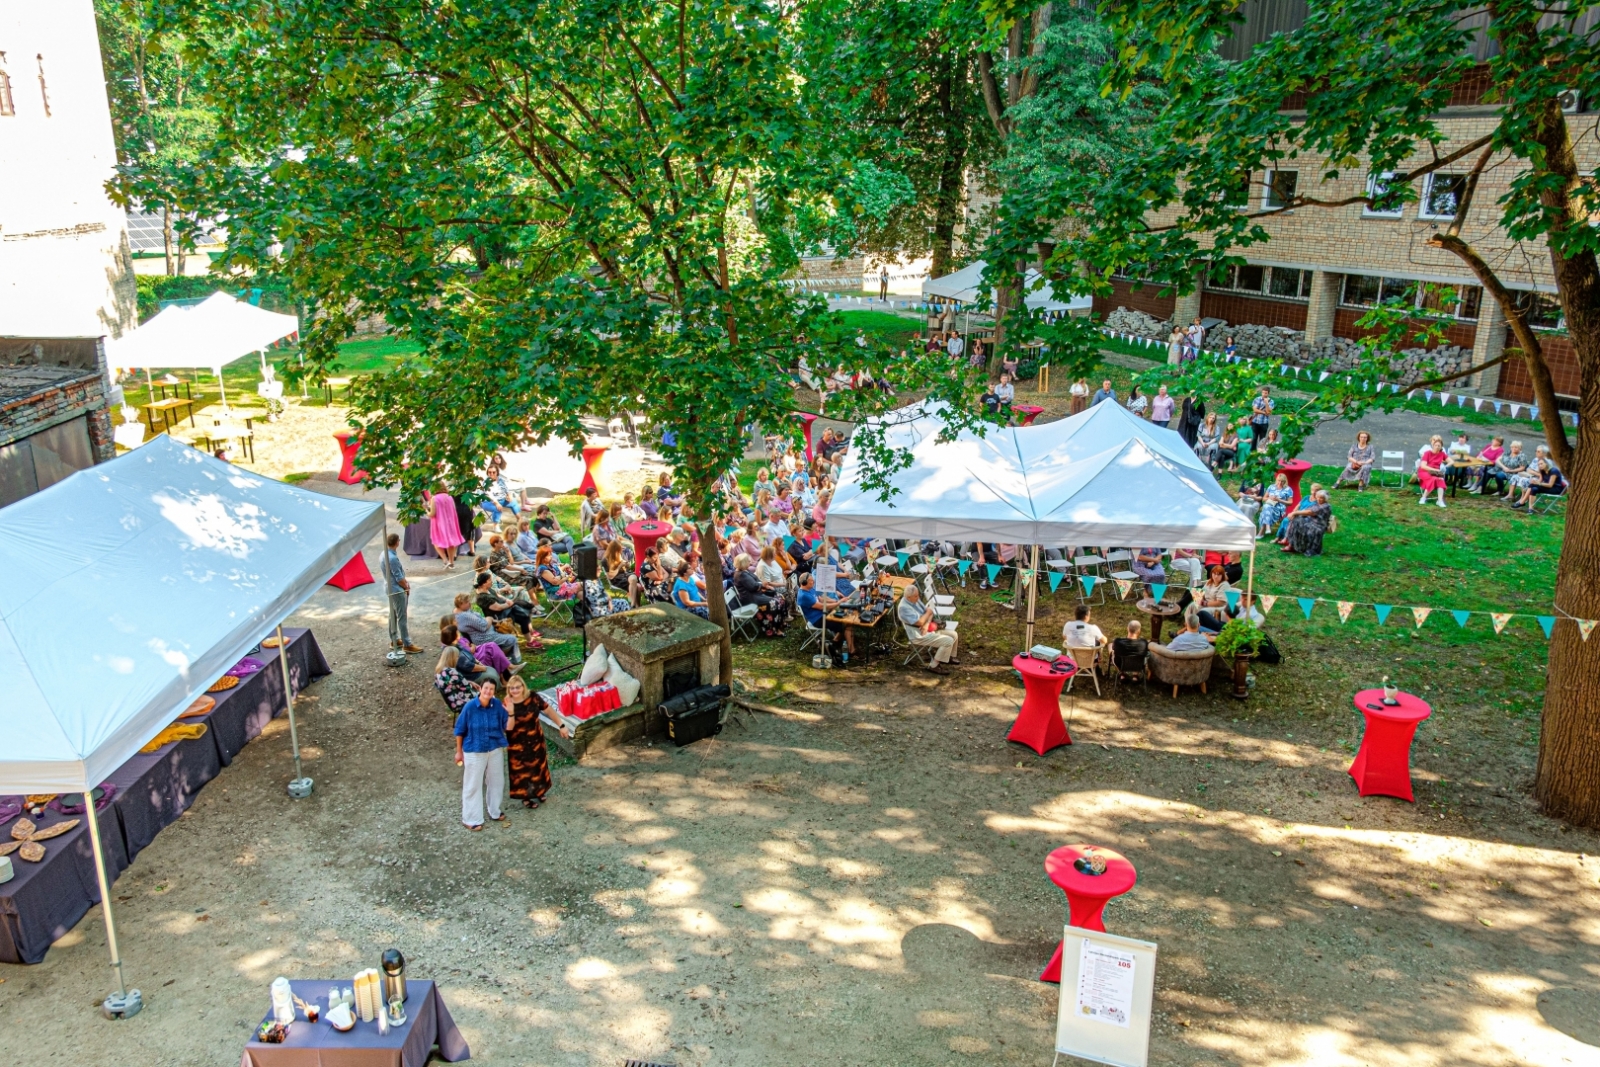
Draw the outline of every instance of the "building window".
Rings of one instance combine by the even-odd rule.
[[[1214,269],[1208,278],[1207,289],[1215,291],[1226,291],[1265,295],[1296,300],[1309,298],[1311,271],[1243,264],[1222,266]]]
[[[1368,175],[1366,191],[1368,201],[1362,212],[1364,217],[1379,218],[1402,218],[1404,207],[1403,194],[1406,187],[1402,184],[1391,189],[1389,182],[1394,176],[1392,172],[1386,172],[1379,175]]]
[[[1425,219],[1454,219],[1460,199],[1465,191],[1467,176],[1461,174],[1433,173],[1426,178],[1418,217]]]
[[[36,56],[38,64],[38,77],[45,117],[51,117],[50,100],[43,63],[42,53]]]
[[[1370,308],[1384,302],[1402,301],[1422,310],[1448,315],[1463,321],[1478,320],[1482,292],[1479,286],[1436,285],[1413,280],[1359,275],[1345,275],[1340,305],[1357,308]]]
[[[1514,292],[1514,305],[1522,314],[1531,327],[1543,330],[1558,330],[1564,328],[1564,315],[1558,299],[1552,294],[1520,290]]]
[[[1263,197],[1263,207],[1269,209],[1283,208],[1292,202],[1296,193],[1298,172],[1293,170],[1268,170],[1266,174],[1266,187]]]

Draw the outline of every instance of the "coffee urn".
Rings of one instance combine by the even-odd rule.
[[[404,957],[398,949],[391,948],[382,952],[381,965],[384,1003],[388,1004],[399,998],[403,1003],[407,996]]]

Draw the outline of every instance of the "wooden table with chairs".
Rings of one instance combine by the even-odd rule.
[[[208,453],[214,451],[218,443],[231,443],[237,441],[242,447],[251,462],[255,460],[253,449],[253,419],[245,418],[242,423],[232,420],[215,420],[213,426],[202,430],[200,434],[206,441]]]
[[[1137,609],[1150,617],[1150,629],[1148,640],[1157,643],[1161,642],[1163,625],[1166,619],[1179,614],[1181,610],[1176,603],[1160,601],[1147,597],[1136,602]]]

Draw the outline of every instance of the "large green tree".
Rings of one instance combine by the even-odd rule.
[[[220,130],[188,196],[228,215],[233,263],[273,269],[317,307],[303,334],[307,360],[324,371],[358,316],[376,313],[423,345],[423,355],[356,388],[353,420],[363,431],[362,464],[380,484],[399,484],[407,510],[433,482],[473,489],[490,453],[556,437],[581,443],[585,419],[631,409],[677,435],[669,456],[710,537],[715,481],[742,457],[750,425],[792,426],[792,370],[802,356],[812,369],[864,369],[902,389],[923,388],[967,411],[975,383],[918,357],[901,362],[780,282],[793,262],[792,221],[831,209],[806,199],[820,166],[805,150],[821,120],[801,103],[789,28],[781,14],[754,0],[426,2],[422,0],[197,0],[170,9],[208,80]],[[862,414],[888,402],[878,391],[853,391],[840,398],[838,415]],[[709,588],[721,589],[717,553],[704,554]],[[869,429],[859,446],[893,466]],[[725,604],[713,594],[711,615],[725,625]]]
[[[1182,292],[1193,288],[1197,265],[1221,262],[1271,238],[1260,218],[1285,211],[1308,213],[1369,199],[1368,174],[1389,175],[1376,193],[1386,204],[1413,198],[1426,175],[1449,168],[1468,174],[1457,191],[1456,215],[1424,239],[1457,257],[1505,312],[1517,345],[1509,354],[1527,365],[1551,449],[1571,483],[1565,536],[1553,600],[1559,615],[1600,618],[1600,456],[1584,443],[1600,412],[1600,231],[1593,223],[1600,201],[1595,175],[1580,171],[1573,144],[1596,133],[1596,114],[1563,114],[1563,93],[1600,100],[1600,40],[1594,32],[1596,4],[1498,0],[1465,15],[1460,4],[1432,0],[1309,0],[1303,26],[1276,35],[1238,62],[1224,62],[1215,51],[1240,18],[1237,0],[1105,0],[1100,9],[1116,33],[1118,62],[1109,69],[1108,91],[1126,93],[1153,81],[1169,96],[1147,157],[1100,186],[1081,227],[1064,231],[1045,265],[1053,275],[1103,280],[1112,269],[1137,264],[1143,276]],[[1584,642],[1575,624],[1560,623],[1551,641],[1535,793],[1548,814],[1600,827],[1600,642]],[[1578,444],[1571,445],[1556,416],[1557,400],[1540,339],[1494,264],[1464,226],[1487,166],[1513,166],[1517,175],[1499,201],[1500,224],[1526,255],[1547,258],[1581,372]],[[1471,46],[1478,33],[1486,34],[1493,128],[1464,143],[1454,141],[1442,113],[1475,63]],[[1328,161],[1321,172],[1270,209],[1240,209],[1240,176],[1305,156]],[[1353,178],[1356,192],[1329,196],[1324,183]],[[1292,99],[1304,99],[1303,111],[1284,107]]]
[[[109,100],[120,163],[137,169],[138,183],[120,182],[114,191],[121,203],[137,202],[162,214],[166,274],[183,274],[186,248],[192,247],[192,229],[196,220],[175,217],[172,206],[178,189],[215,131],[213,112],[198,101],[202,92],[184,58],[182,40],[176,35],[160,31],[153,4],[142,0],[95,0],[95,10]]]
[[[800,7],[797,18],[806,101],[815,114],[828,117],[814,151],[835,159],[853,194],[851,210],[838,214],[829,234],[837,248],[886,257],[929,255],[934,278],[952,272],[958,257],[957,234],[969,192],[968,172],[982,173],[988,166],[998,137],[986,115],[979,84],[977,51],[984,25],[975,9],[943,0],[823,0]]]

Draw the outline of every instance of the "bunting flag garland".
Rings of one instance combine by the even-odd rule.
[[[1240,591],[1233,589],[1228,589],[1224,594],[1226,603],[1229,610],[1233,611],[1237,609],[1241,595]]]
[[[1354,606],[1354,602],[1348,601],[1338,601],[1337,606],[1341,624],[1345,624]]]
[[[1451,614],[1457,622],[1459,627],[1464,628],[1467,623],[1471,613],[1465,610],[1452,610]]]
[[[1512,617],[1512,613],[1494,613],[1490,613],[1496,635],[1500,634]]]
[[[1541,615],[1536,617],[1547,639],[1551,638],[1555,621],[1555,616],[1549,616]]]
[[[900,568],[904,569],[908,564],[910,553],[902,550],[895,552]]]
[[[1502,407],[1502,403],[1497,400],[1491,401],[1496,415],[1500,414]]]
[[[1512,418],[1516,418],[1519,416],[1521,405],[1517,403],[1512,403],[1510,406]]]
[[[995,582],[1002,568],[1001,565],[991,563],[986,565],[988,580],[992,585]]]
[[[1451,394],[1447,392],[1441,392],[1440,394],[1441,405],[1445,405],[1448,404]]]
[[[1056,592],[1064,576],[1063,572],[1051,570],[1048,575],[1049,587],[1052,593]]]
[[[1278,597],[1275,595],[1263,595],[1258,598],[1260,603],[1262,613],[1264,616],[1270,613]]]
[[[1596,625],[1596,620],[1580,619],[1577,622],[1582,639],[1586,642]]]
[[[958,573],[963,579],[972,565],[972,560],[963,559],[958,562]]]
[[[1400,386],[1397,384],[1391,384],[1390,386],[1391,394],[1396,394],[1399,392]]]
[[[1034,576],[1034,572],[1030,569],[1022,569],[1019,573],[1022,584],[1025,586],[1031,582]]]
[[[1091,575],[1081,575],[1080,579],[1086,595],[1091,595],[1097,581],[1099,580],[1097,576]]]
[[[1322,371],[1319,375],[1319,383],[1327,380],[1331,376],[1330,372],[1326,371]]]
[[[793,547],[796,539],[790,535],[783,538],[783,543],[786,551]]]
[[[1303,597],[1297,599],[1306,619],[1310,620],[1315,602],[1315,598]]]
[[[1424,389],[1425,401],[1431,402],[1433,398],[1434,394],[1433,390],[1429,389]]]
[[[1411,608],[1416,628],[1420,628],[1424,625],[1433,608],[1425,607],[1414,607]]]
[[[1392,610],[1392,605],[1384,604],[1376,604],[1374,605],[1380,627],[1385,624],[1388,617]]]
[[[1474,402],[1475,411],[1480,412],[1482,411],[1485,401],[1481,398],[1476,398]]]
[[[1163,598],[1169,584],[1159,583],[1152,583],[1149,587],[1151,591],[1153,599],[1159,601]]]
[[[1115,579],[1119,592],[1119,599],[1126,599],[1130,592],[1134,583],[1132,579]]]
[[[1458,407],[1464,407],[1466,404],[1468,399],[1465,395],[1457,394],[1457,401]]]

